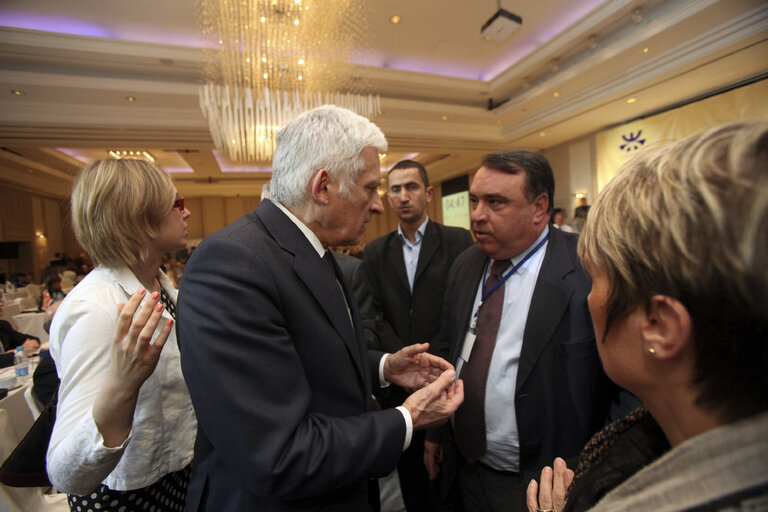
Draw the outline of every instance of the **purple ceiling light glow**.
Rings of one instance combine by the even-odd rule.
[[[223,173],[237,173],[252,172],[267,173],[272,172],[272,166],[261,166],[253,165],[231,161],[224,153],[218,150],[214,149],[213,152],[215,158],[220,168]]]
[[[2,26],[67,34],[89,36],[107,38],[115,38],[114,33],[107,27],[79,19],[58,15],[26,13],[22,12],[7,10],[0,10],[0,25]]]

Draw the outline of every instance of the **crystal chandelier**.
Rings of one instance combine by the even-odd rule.
[[[353,52],[361,49],[363,36],[367,32],[364,7],[361,0],[201,0],[201,21],[206,41],[204,83],[200,88],[200,106],[208,122],[216,148],[225,150],[230,158],[237,161],[269,160],[274,152],[276,132],[282,125],[302,112],[323,104],[336,104],[371,119],[380,112],[380,98],[367,93],[367,80],[349,62]]]

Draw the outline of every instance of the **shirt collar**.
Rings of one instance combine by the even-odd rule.
[[[428,215],[425,220],[419,227],[416,232],[415,236],[415,240],[414,244],[418,244],[423,237],[426,227],[426,226],[429,221]],[[410,242],[405,235],[400,224],[398,224],[398,235],[401,241],[410,243]]]
[[[285,213],[288,218],[297,226],[318,254],[322,259],[326,251],[316,234],[299,219],[280,203],[273,201],[276,206]]]
[[[521,253],[511,259],[512,266],[516,265],[529,253],[546,237],[549,232],[549,227],[547,224],[535,241],[527,248]],[[540,251],[546,251],[545,247],[541,247]]]

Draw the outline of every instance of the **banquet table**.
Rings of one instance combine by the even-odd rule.
[[[10,391],[7,396],[0,401],[0,461],[4,461],[23,438],[33,423],[33,417],[24,397],[25,390],[33,384],[30,380]],[[0,483],[0,510],[7,512],[60,511],[69,511],[65,494],[44,494],[46,489],[37,487],[23,488],[10,487]]]
[[[34,313],[21,313],[13,316],[13,320],[16,326],[16,330],[19,332],[37,337],[40,340],[41,344],[46,344],[49,340],[49,336],[44,327],[44,322],[45,312],[36,312]]]

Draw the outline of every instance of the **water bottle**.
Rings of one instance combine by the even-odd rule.
[[[17,379],[22,382],[29,380],[29,365],[27,356],[24,354],[22,345],[16,348],[16,353],[14,359],[15,370]]]

